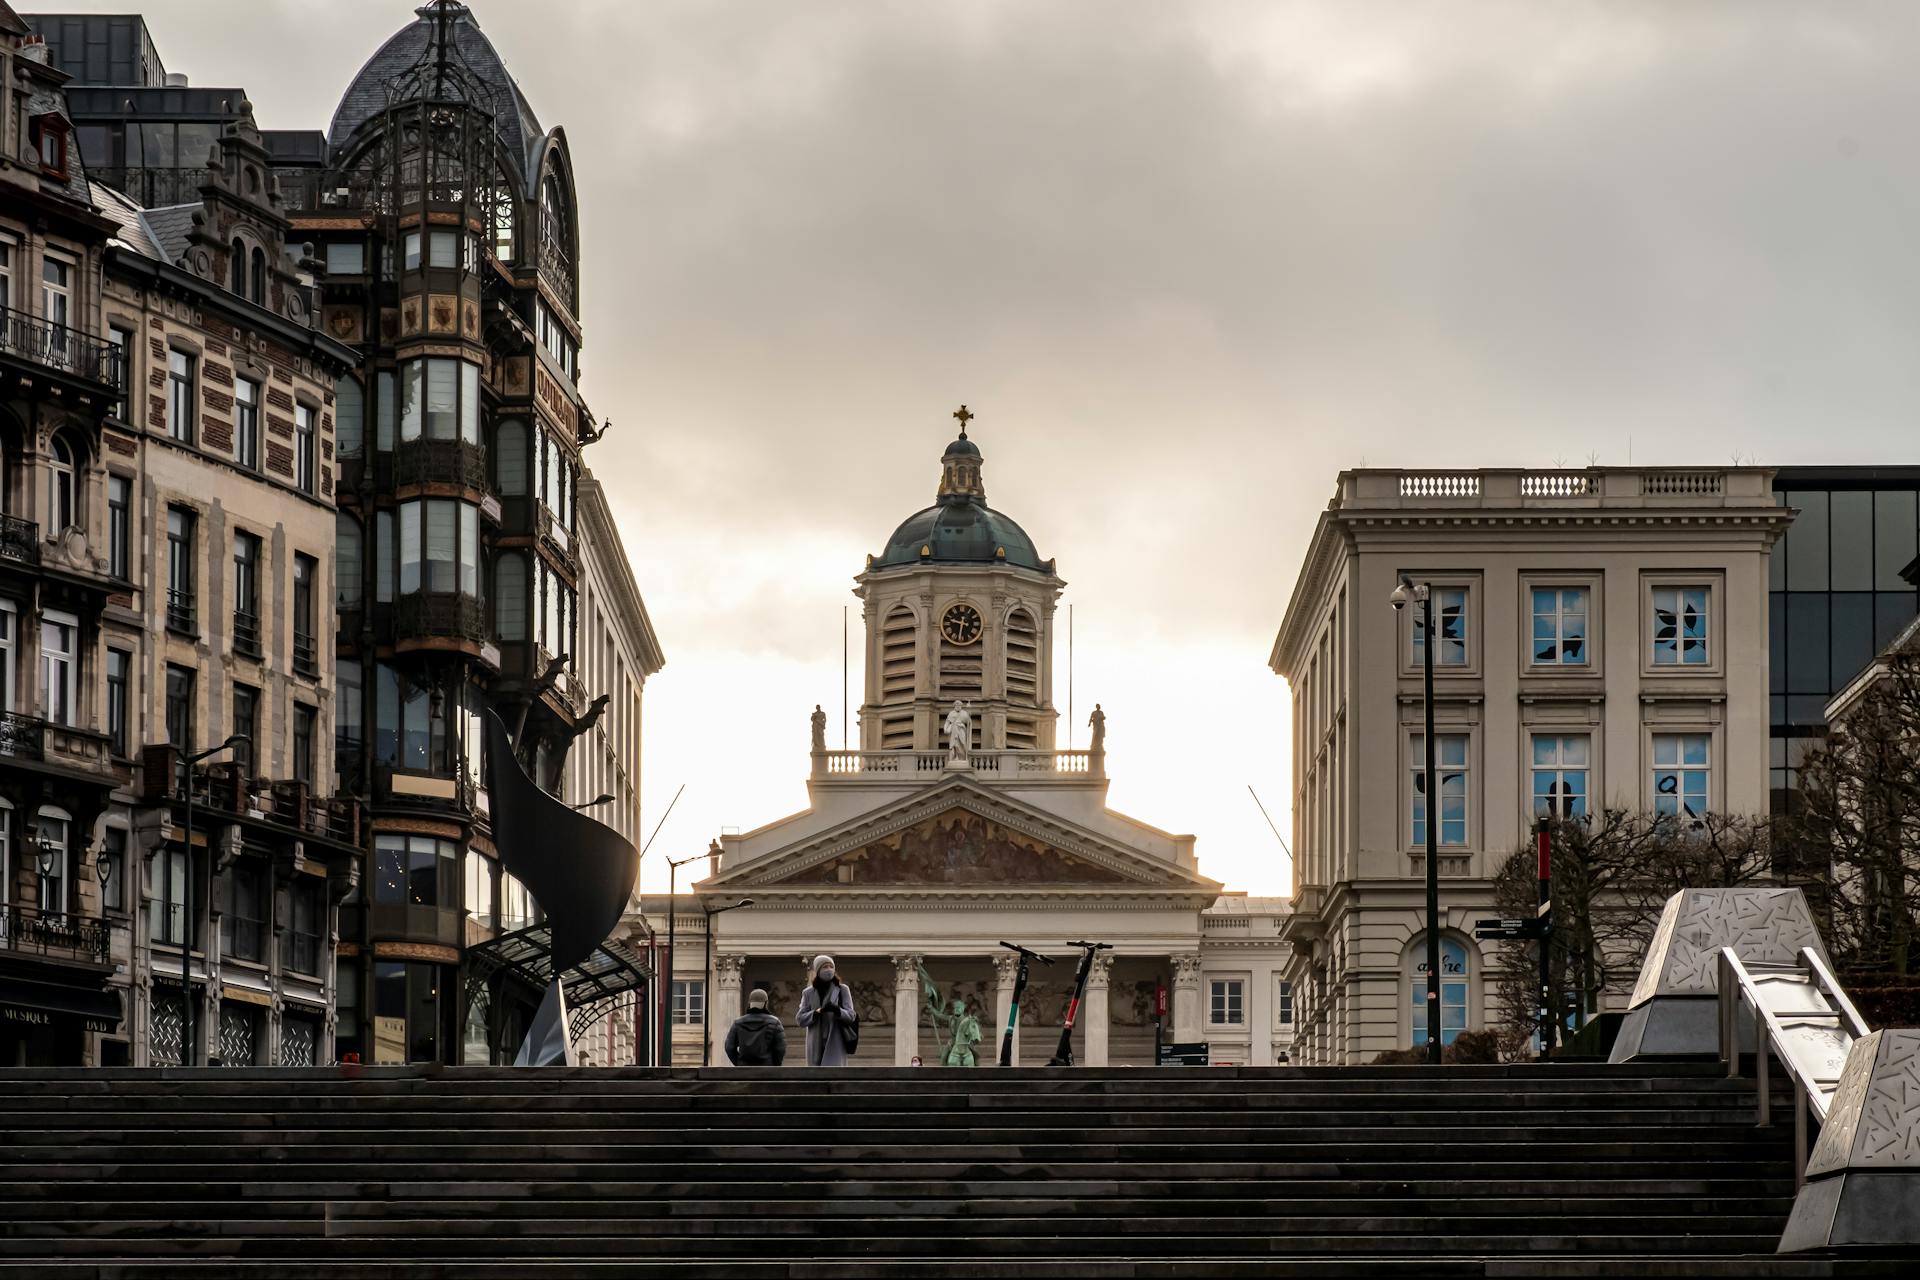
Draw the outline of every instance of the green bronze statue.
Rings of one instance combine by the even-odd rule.
[[[940,989],[922,964],[917,969],[929,1016],[942,1047],[940,1062],[942,1066],[971,1068],[977,1064],[974,1047],[983,1037],[978,1017],[969,1010],[964,999],[956,996],[949,1000],[943,997]]]

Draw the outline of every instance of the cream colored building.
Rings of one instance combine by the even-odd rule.
[[[1084,751],[1057,749],[1052,663],[1055,605],[1065,584],[1015,521],[986,505],[982,453],[967,436],[964,430],[945,450],[935,504],[907,518],[855,579],[866,628],[858,750],[829,750],[824,712],[814,712],[806,809],[741,835],[722,835],[710,877],[693,888],[705,909],[752,899],[753,905],[714,917],[712,972],[702,974],[701,910],[678,936],[673,972],[687,998],[708,999],[714,1061],[746,988],[765,987],[790,1026],[813,954],[834,954],[859,1003],[865,1030],[859,1063],[933,1065],[978,1022],[975,1062],[991,1066],[1010,1013],[1018,963],[1002,940],[1056,957],[1053,966],[1034,965],[1016,1033],[1016,1062],[1043,1065],[1054,1053],[1082,939],[1112,944],[1094,966],[1074,1037],[1076,1060],[1089,1065],[1153,1063],[1156,1041],[1218,1044],[1231,1061],[1271,1061],[1280,1045],[1279,905],[1226,894],[1198,870],[1193,836],[1172,834],[1108,809],[1104,718]]]
[[[1535,813],[1609,808],[1760,814],[1767,810],[1768,553],[1793,516],[1775,502],[1768,468],[1596,469],[1571,472],[1349,470],[1319,520],[1269,661],[1292,687],[1295,892],[1284,935],[1297,1013],[1296,1062],[1350,1064],[1414,1043],[1426,985],[1422,664],[1416,605],[1395,614],[1388,599],[1402,574],[1433,591],[1443,969],[1442,1038],[1487,1021],[1490,985],[1472,922],[1490,911],[1492,874],[1523,842]]]

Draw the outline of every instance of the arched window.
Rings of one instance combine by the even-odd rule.
[[[528,491],[528,427],[523,421],[507,420],[497,426],[495,438],[495,481],[501,496],[525,496]]]
[[[251,287],[249,296],[254,303],[264,305],[266,301],[267,263],[265,252],[262,248],[256,247],[252,250],[251,261]]]
[[[528,605],[527,562],[523,553],[516,551],[501,552],[495,566],[495,629],[502,642],[523,642],[527,639]]]
[[[1470,994],[1470,954],[1467,946],[1461,939],[1443,935],[1440,941],[1441,972],[1440,993],[1440,1038],[1443,1045],[1450,1044],[1468,1027]],[[1428,975],[1426,939],[1423,935],[1414,940],[1408,951],[1405,969],[1409,981],[1410,1045],[1416,1049],[1424,1048],[1427,1041],[1427,1015]]]
[[[237,295],[246,296],[246,250],[242,241],[237,238],[231,242],[229,269],[230,276],[229,283],[230,290]]]
[[[361,455],[364,447],[364,395],[360,382],[349,376],[340,378],[335,387],[335,419],[337,450],[340,455],[349,457]]]
[[[58,533],[76,524],[76,475],[73,451],[64,437],[57,435],[52,438],[49,457],[49,495],[48,512],[50,532]]]
[[[342,608],[359,608],[363,592],[363,538],[361,526],[355,516],[341,511],[336,518],[336,557],[335,576],[337,605]]]

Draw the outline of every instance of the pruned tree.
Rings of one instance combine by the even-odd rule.
[[[1912,631],[1870,667],[1861,691],[1838,716],[1826,740],[1799,763],[1797,790],[1787,813],[1779,820],[1780,840],[1791,878],[1812,890],[1828,944],[1839,967],[1857,972],[1910,975],[1920,970],[1920,954],[1916,954],[1916,919],[1920,917],[1920,634]]]
[[[1709,813],[1698,818],[1617,810],[1550,822],[1553,919],[1551,974],[1560,1025],[1574,1012],[1582,1023],[1600,1008],[1601,996],[1609,989],[1621,994],[1630,987],[1649,948],[1664,903],[1674,892],[1691,887],[1734,886],[1768,881],[1773,874],[1768,819]],[[1515,1038],[1525,1038],[1537,1025],[1539,966],[1537,943],[1498,943],[1493,965],[1501,1023]],[[1501,865],[1494,878],[1494,906],[1502,916],[1532,918],[1538,903],[1537,855],[1531,841]]]

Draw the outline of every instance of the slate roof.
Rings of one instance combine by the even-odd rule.
[[[341,149],[361,125],[388,107],[392,101],[419,96],[431,83],[439,22],[430,3],[417,10],[417,19],[387,40],[356,74],[340,101],[328,131],[329,143]],[[493,46],[463,3],[447,5],[451,49],[448,62],[473,76],[479,91],[478,105],[493,113],[500,142],[529,169],[545,134],[536,116]],[[423,77],[409,75],[417,66],[425,69]]]
[[[204,207],[200,202],[144,210],[142,217],[151,238],[158,247],[160,259],[170,264],[177,263],[186,252],[192,227],[194,215],[202,212]]]
[[[142,217],[142,211],[130,197],[116,189],[96,181],[91,184],[92,202],[104,215],[119,225],[112,240],[150,258],[160,258],[162,253]]]

